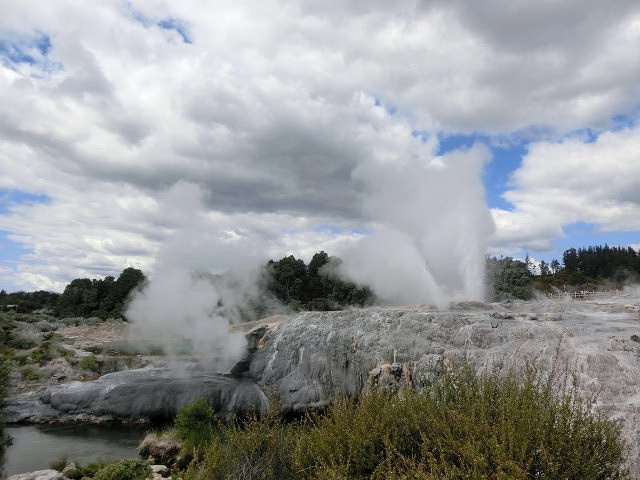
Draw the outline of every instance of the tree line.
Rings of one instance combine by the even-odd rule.
[[[294,310],[333,310],[351,306],[363,306],[373,303],[373,294],[369,288],[361,287],[340,278],[337,273],[341,260],[322,251],[314,255],[308,265],[302,260],[290,255],[276,261],[270,260],[263,266],[262,287],[267,297],[274,297],[283,304]],[[118,277],[108,276],[103,279],[78,278],[70,282],[61,294],[43,291],[6,293],[3,289],[0,293],[0,306],[16,305],[19,312],[30,312],[43,309],[58,317],[98,317],[104,319],[122,317],[128,299],[132,291],[146,281],[146,277],[141,270],[130,267],[124,270]],[[259,311],[267,309],[257,306]]]
[[[548,263],[543,260],[536,268],[528,257],[523,261],[508,257],[502,258],[488,257],[486,262],[487,282],[487,299],[493,301],[514,298],[529,299],[535,290],[549,292],[558,289],[594,290],[604,285],[611,287],[640,279],[640,253],[630,247],[614,247],[597,245],[578,249],[570,248],[563,253],[562,263],[556,259]],[[313,256],[308,265],[302,260],[290,255],[275,261],[270,259],[264,266],[264,289],[266,293],[294,310],[333,310],[353,306],[364,306],[372,304],[375,299],[373,292],[367,286],[360,286],[339,277],[338,272],[341,260],[321,250]],[[141,270],[128,267],[118,277],[108,276],[103,279],[78,278],[67,285],[62,294],[44,291],[7,293],[4,289],[0,291],[0,309],[15,304],[19,312],[30,312],[40,309],[45,309],[59,317],[81,316],[106,318],[121,317],[131,292],[147,279]]]
[[[610,288],[620,287],[627,283],[637,282],[640,278],[640,253],[631,247],[608,246],[606,244],[575,249],[571,248],[564,251],[562,257],[562,263],[555,259],[548,263],[542,260],[537,268],[528,256],[522,261],[508,257],[500,259],[493,257],[487,259],[487,274],[488,296],[490,300],[502,300],[508,298],[530,298],[535,290],[546,292],[557,290],[596,290],[603,287]]]
[[[0,291],[0,307],[6,310],[11,306],[19,312],[28,313],[43,309],[49,313],[59,317],[98,317],[103,319],[121,316],[128,297],[131,291],[147,279],[141,270],[130,267],[125,269],[118,277],[108,276],[103,279],[78,278],[71,281],[65,288],[62,294],[44,291],[7,293],[4,289]]]

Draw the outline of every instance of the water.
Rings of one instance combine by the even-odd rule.
[[[5,457],[4,474],[9,475],[43,469],[50,468],[50,463],[63,457],[80,464],[85,465],[92,462],[110,460],[121,458],[134,458],[138,457],[136,449],[148,429],[141,427],[78,425],[45,425],[43,426],[20,426],[6,428],[7,432],[12,438],[12,445],[6,450]]]

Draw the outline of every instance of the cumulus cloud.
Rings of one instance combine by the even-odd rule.
[[[255,250],[262,248],[272,257],[289,252],[308,256],[317,249],[342,250],[381,221],[366,210],[369,195],[361,170],[371,159],[386,155],[389,162],[401,162],[422,148],[413,133],[421,130],[432,137],[443,132],[477,132],[508,134],[541,125],[560,132],[588,126],[606,127],[612,115],[632,112],[640,96],[640,57],[636,54],[640,37],[640,7],[636,2],[491,2],[490,8],[481,9],[474,2],[283,2],[270,0],[253,4],[221,0],[204,8],[200,1],[6,2],[0,19],[0,188],[45,194],[48,202],[14,206],[0,216],[0,228],[31,251],[12,269],[12,284],[20,288],[59,288],[75,277],[118,273],[127,264],[151,271],[155,267],[153,258],[180,227],[180,210],[167,216],[163,197],[174,185],[196,185],[202,196],[193,207],[206,222],[206,232],[256,239]],[[547,225],[543,235],[523,233],[521,217],[538,213],[528,207],[496,219],[499,226],[510,225],[513,237],[538,235],[541,238],[558,228]]]
[[[640,230],[640,141],[640,127],[631,127],[616,131],[603,132],[594,142],[572,137],[558,142],[539,142],[531,144],[522,164],[513,174],[511,187],[503,196],[516,207],[513,211],[495,209],[493,213],[498,229],[497,244],[511,245],[538,250],[548,249],[555,238],[562,236],[564,226],[577,222],[591,223],[603,232]]]

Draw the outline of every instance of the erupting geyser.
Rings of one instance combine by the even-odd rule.
[[[435,155],[435,143],[420,146],[404,160],[373,159],[360,165],[355,172],[355,177],[364,184],[363,206],[366,214],[376,225],[373,232],[345,255],[343,273],[355,282],[371,286],[380,298],[390,303],[419,303],[428,302],[444,308],[451,301],[484,300],[484,263],[488,240],[494,229],[493,221],[486,203],[482,179],[482,168],[490,156],[485,146],[475,146],[468,150],[458,150],[443,156]]]

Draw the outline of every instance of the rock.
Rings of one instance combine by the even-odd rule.
[[[52,379],[57,381],[61,381],[74,375],[74,369],[65,358],[55,358],[47,363],[43,369]]]
[[[368,375],[368,382],[364,390],[379,390],[388,393],[394,393],[400,390],[412,389],[413,387],[410,374],[408,368],[404,365],[397,362],[390,364],[385,364],[377,367],[371,370]]]
[[[41,423],[51,421],[82,421],[97,422],[116,419],[133,420],[157,418],[173,418],[181,407],[202,397],[208,399],[219,416],[227,417],[235,413],[262,413],[268,410],[268,399],[253,381],[233,378],[223,374],[209,373],[194,368],[187,372],[175,372],[166,368],[145,368],[108,374],[93,382],[70,382],[45,389],[41,391],[23,394],[9,398],[4,409],[5,420],[10,423],[23,422]]]
[[[51,469],[41,470],[28,473],[14,475],[10,476],[7,480],[69,480],[66,476],[59,472]]]
[[[169,471],[168,467],[164,465],[156,464],[158,465],[151,465],[150,467],[154,475],[156,474],[161,476],[161,478],[164,477],[168,476],[170,472]]]

